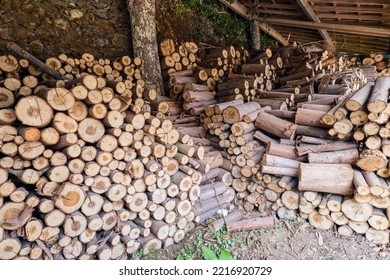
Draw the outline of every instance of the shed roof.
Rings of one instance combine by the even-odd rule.
[[[228,6],[241,15],[249,19],[255,19],[261,23],[261,28],[283,44],[287,43],[283,38],[289,42],[298,41],[302,44],[330,39],[335,45],[337,50],[352,53],[386,52],[390,47],[390,0],[373,0],[369,1],[361,0],[239,0],[231,1],[221,0],[219,1]]]

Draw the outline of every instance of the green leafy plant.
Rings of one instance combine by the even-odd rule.
[[[203,258],[206,260],[232,260],[233,258],[232,254],[227,250],[226,249],[222,250],[218,257],[217,256],[211,249],[205,246],[202,246]]]

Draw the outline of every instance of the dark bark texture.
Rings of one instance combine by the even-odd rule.
[[[163,84],[160,66],[158,51],[156,28],[156,0],[127,0],[130,17],[133,51],[134,55],[142,58],[143,62],[141,69],[145,83],[145,89],[154,88],[159,94],[163,94]]]

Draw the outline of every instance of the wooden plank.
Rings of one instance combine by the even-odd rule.
[[[390,18],[388,17],[382,17],[377,15],[369,15],[351,14],[341,13],[337,14],[327,13],[318,13],[319,18],[324,19],[340,19],[341,21],[346,20],[362,20],[373,21],[377,22],[390,23]]]
[[[297,2],[303,10],[308,17],[313,21],[318,23],[322,22],[314,11],[311,6],[307,1],[308,0],[297,0]],[[326,30],[322,29],[318,29],[318,31],[324,40],[332,41],[331,40],[331,38]]]
[[[371,13],[376,15],[379,14],[386,15],[390,15],[390,10],[383,9],[382,6],[378,7],[360,7],[352,6],[348,7],[342,6],[323,6],[316,5],[312,6],[313,10],[318,14],[320,11],[320,13],[325,12],[336,12],[341,14],[348,13],[362,13],[366,14]],[[390,7],[390,3],[389,5],[385,5]]]
[[[235,0],[232,4],[228,1],[224,0],[219,0],[221,3],[227,6],[237,13],[243,17],[247,19],[252,19],[252,17],[249,12],[248,8],[247,8],[242,4],[239,1]],[[260,22],[259,27],[261,30],[265,32],[285,46],[289,44],[288,42],[281,34],[264,22]]]
[[[256,12],[261,14],[276,15],[294,16],[302,18],[303,16],[302,12],[298,11],[279,10],[269,9],[257,8],[256,11]]]
[[[370,1],[352,0],[331,0],[333,1],[325,0],[310,0],[310,2],[317,3],[325,3],[329,4],[330,3],[334,4],[343,3],[350,4],[369,5],[375,5],[379,4],[388,5],[390,1],[386,0],[374,0]]]
[[[303,21],[283,19],[273,18],[268,18],[267,21],[274,25],[278,25],[294,27],[298,27],[310,29],[319,29],[317,28],[323,29],[330,30],[334,32],[342,32],[350,34],[364,35],[368,36],[377,37],[390,38],[390,28],[386,28],[368,27],[359,25],[343,24],[336,24],[328,23],[320,22],[322,23],[314,22]],[[264,22],[265,20],[259,18],[257,19]]]

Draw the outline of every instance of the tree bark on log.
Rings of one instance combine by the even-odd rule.
[[[349,164],[312,164],[300,163],[298,170],[299,183],[298,187],[300,191],[311,191],[345,195],[351,195],[353,191],[353,186],[352,182],[353,178],[353,170]]]
[[[149,0],[145,1],[139,0],[127,0],[127,6],[130,16],[132,32],[133,51],[135,56],[139,57],[144,61],[140,66],[145,83],[145,90],[154,89],[161,96],[164,92],[163,83],[158,52],[157,40],[156,23],[155,17],[156,13],[156,7],[155,0]]]

